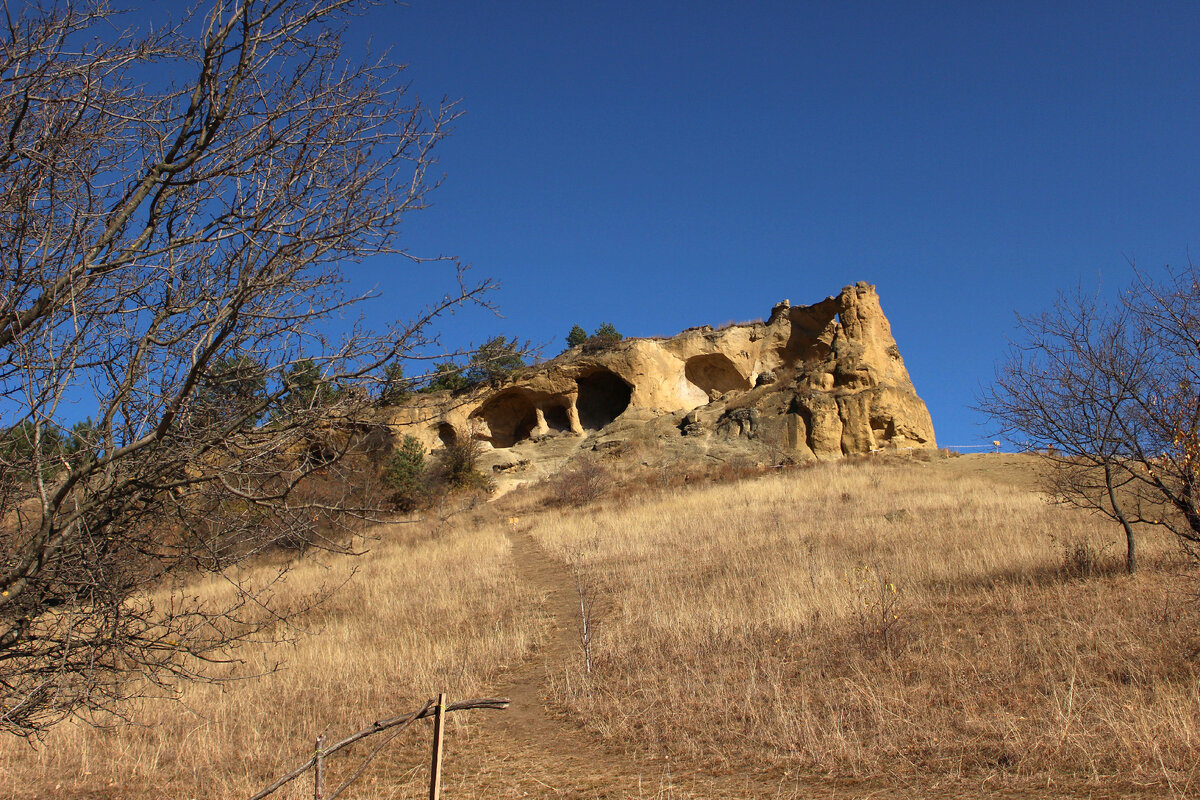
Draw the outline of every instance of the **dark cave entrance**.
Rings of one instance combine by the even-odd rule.
[[[518,391],[502,393],[492,398],[473,415],[482,417],[491,433],[489,439],[493,446],[499,448],[507,448],[529,437],[536,426],[537,420],[535,407],[530,397]]]
[[[458,435],[454,428],[451,424],[443,422],[437,426],[437,435],[442,444],[448,449],[454,447],[458,442]]]
[[[544,416],[547,426],[552,430],[562,432],[569,432],[571,428],[568,412],[565,406],[557,405],[559,406],[550,406],[544,409]]]
[[[633,388],[617,375],[609,370],[599,370],[577,379],[578,393],[576,405],[581,425],[586,430],[599,430],[615,420],[629,405]]]

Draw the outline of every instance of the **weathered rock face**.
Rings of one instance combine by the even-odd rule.
[[[758,439],[789,450],[798,458],[823,460],[888,448],[936,448],[930,415],[914,389],[873,286],[861,282],[812,306],[791,306],[786,300],[774,307],[768,321],[714,329],[708,326],[693,328],[667,339],[626,339],[603,351],[588,353],[576,348],[521,374],[502,386],[482,388],[465,396],[427,396],[428,403],[395,409],[391,423],[434,449],[464,437],[474,437],[499,450],[560,437],[584,437],[616,421],[654,423],[672,414],[679,419],[673,430],[699,444],[712,439]]]

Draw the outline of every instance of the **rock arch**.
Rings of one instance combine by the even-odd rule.
[[[685,364],[685,376],[688,381],[703,391],[706,395],[715,390],[722,393],[737,390],[747,390],[751,388],[750,380],[741,373],[729,357],[721,353],[712,353],[690,357]]]
[[[578,394],[576,405],[579,421],[584,430],[599,430],[613,421],[628,408],[632,395],[632,386],[615,373],[607,369],[600,368],[577,378]]]

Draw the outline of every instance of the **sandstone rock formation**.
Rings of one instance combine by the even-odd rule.
[[[774,307],[767,322],[734,325],[718,330],[704,325],[665,339],[626,339],[600,352],[585,352],[578,347],[540,365],[522,371],[502,386],[482,387],[462,396],[426,395],[423,403],[396,408],[389,422],[402,433],[415,435],[432,450],[465,437],[476,437],[497,453],[495,466],[528,462],[499,454],[520,445],[523,451],[566,438],[575,443],[620,421],[623,431],[639,424],[705,446],[705,442],[738,440],[767,442],[786,449],[797,459],[831,459],[889,448],[936,448],[930,413],[914,389],[873,286],[861,282],[811,306],[792,306],[785,300]]]

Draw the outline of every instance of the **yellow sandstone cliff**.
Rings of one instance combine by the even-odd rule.
[[[797,459],[831,459],[889,448],[937,448],[930,415],[912,384],[873,286],[860,282],[812,306],[791,306],[786,300],[775,306],[766,322],[734,325],[718,330],[704,325],[665,339],[625,339],[597,353],[575,348],[547,362],[520,372],[503,385],[479,388],[465,395],[425,395],[420,403],[393,409],[389,422],[399,433],[414,435],[432,449],[463,437],[474,437],[495,451],[568,437],[581,439],[607,429],[642,424],[702,443],[711,439],[767,441],[791,451]]]

